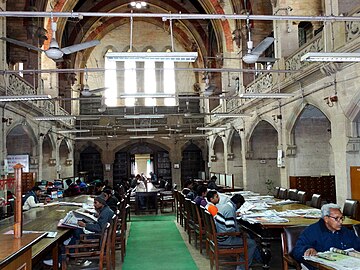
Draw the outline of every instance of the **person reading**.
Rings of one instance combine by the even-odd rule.
[[[213,215],[211,216],[216,216],[218,212],[218,208],[217,208],[216,204],[218,204],[220,200],[220,198],[216,190],[209,190],[206,195],[206,197],[208,202],[206,206],[206,209]]]
[[[240,232],[240,228],[237,221],[237,210],[244,204],[245,200],[243,196],[239,194],[235,194],[227,203],[219,205],[217,215],[213,218],[215,219],[216,229],[218,233],[236,232]],[[243,246],[243,240],[241,237],[233,236],[218,236],[218,244],[221,246],[226,246],[230,247],[234,245],[235,246]],[[247,239],[248,257],[248,263],[250,266],[254,258],[259,259],[260,253],[258,252],[256,243],[253,239],[249,238]],[[240,265],[235,269],[240,270],[245,269],[244,265]],[[240,260],[244,260],[242,257]]]
[[[29,210],[29,209],[39,207],[43,205],[44,204],[40,203],[39,197],[41,193],[41,188],[34,186],[25,196],[23,199],[23,207],[22,207],[24,211]]]
[[[94,207],[97,212],[98,217],[96,222],[88,223],[81,220],[78,221],[78,225],[80,228],[75,229],[73,233],[73,236],[69,239],[63,244],[67,244],[72,245],[76,243],[76,241],[80,239],[80,235],[84,233],[84,228],[88,231],[96,233],[100,233],[106,228],[107,224],[107,223],[111,223],[112,218],[114,214],[114,213],[109,207],[106,202],[104,195],[101,195],[94,198]]]
[[[326,204],[321,207],[321,217],[319,221],[307,227],[299,237],[294,248],[290,254],[300,263],[302,263],[309,269],[317,269],[310,265],[304,260],[303,256],[316,256],[318,252],[323,252],[328,251],[332,248],[336,248],[344,250],[346,249],[353,248],[359,251],[360,249],[360,239],[355,235],[354,231],[348,229],[342,226],[345,217],[342,215],[341,208],[339,205],[331,203],[332,204]]]

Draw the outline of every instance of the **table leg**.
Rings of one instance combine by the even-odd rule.
[[[263,263],[263,269],[266,270],[270,269],[271,251],[270,247],[270,243],[268,242],[261,242],[261,256]]]
[[[59,265],[58,256],[59,256],[58,251],[58,243],[56,243],[52,250],[53,266],[53,270],[58,270],[58,263]]]

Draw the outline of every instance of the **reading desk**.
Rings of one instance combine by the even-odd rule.
[[[51,238],[42,237],[40,240],[36,238],[26,247],[30,247],[32,262],[34,264],[43,259],[44,259],[47,254],[51,253],[54,262],[53,269],[58,269],[58,253],[60,244],[71,235],[71,229],[63,228],[58,228],[57,225],[60,219],[64,217],[68,211],[79,208],[75,206],[50,205],[42,207],[30,209],[30,210],[23,212],[23,231],[50,232],[57,232],[55,237]],[[0,269],[2,264],[6,259],[8,263],[21,260],[19,256],[9,256],[15,251],[6,248],[13,244],[19,247],[17,252],[20,252],[23,248],[19,245],[15,244],[23,239],[29,239],[32,234],[23,234],[21,240],[16,240],[12,234],[3,234],[14,229],[13,228],[14,220],[12,216],[8,218],[0,221],[0,242],[3,243],[3,236],[8,240],[6,246],[0,245],[1,250],[0,254],[5,254],[0,257]],[[80,195],[82,196],[65,198],[62,201],[72,202],[71,201],[83,203],[87,203],[89,195]],[[4,253],[1,251],[5,248]],[[40,234],[36,234],[38,238]]]

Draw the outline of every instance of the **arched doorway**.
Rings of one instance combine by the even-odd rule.
[[[198,146],[191,142],[183,151],[182,155],[181,168],[181,177],[182,185],[185,180],[192,178],[199,178],[199,172],[204,172],[205,170],[205,164],[202,153],[201,149]]]
[[[104,177],[103,170],[103,165],[101,159],[101,155],[99,151],[93,147],[89,146],[83,150],[80,154],[80,160],[78,172],[86,172],[88,176],[88,181],[91,182],[97,179],[104,180],[103,177]]]
[[[171,166],[169,152],[161,147],[147,142],[143,142],[141,143],[133,144],[121,149],[115,153],[114,167],[114,185],[123,181],[127,180],[133,174],[144,173],[148,178],[150,172],[154,172],[158,177],[162,177],[165,181],[169,181],[171,184],[171,173],[172,175]]]

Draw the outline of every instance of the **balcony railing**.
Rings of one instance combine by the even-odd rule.
[[[324,45],[323,32],[321,32],[311,40],[307,43],[306,43],[286,59],[285,64],[285,69],[288,70],[298,70],[310,64],[310,62],[301,62],[300,60],[303,55],[309,52],[318,52],[323,51],[324,47]],[[292,73],[287,73],[286,72],[285,77],[289,77]]]

